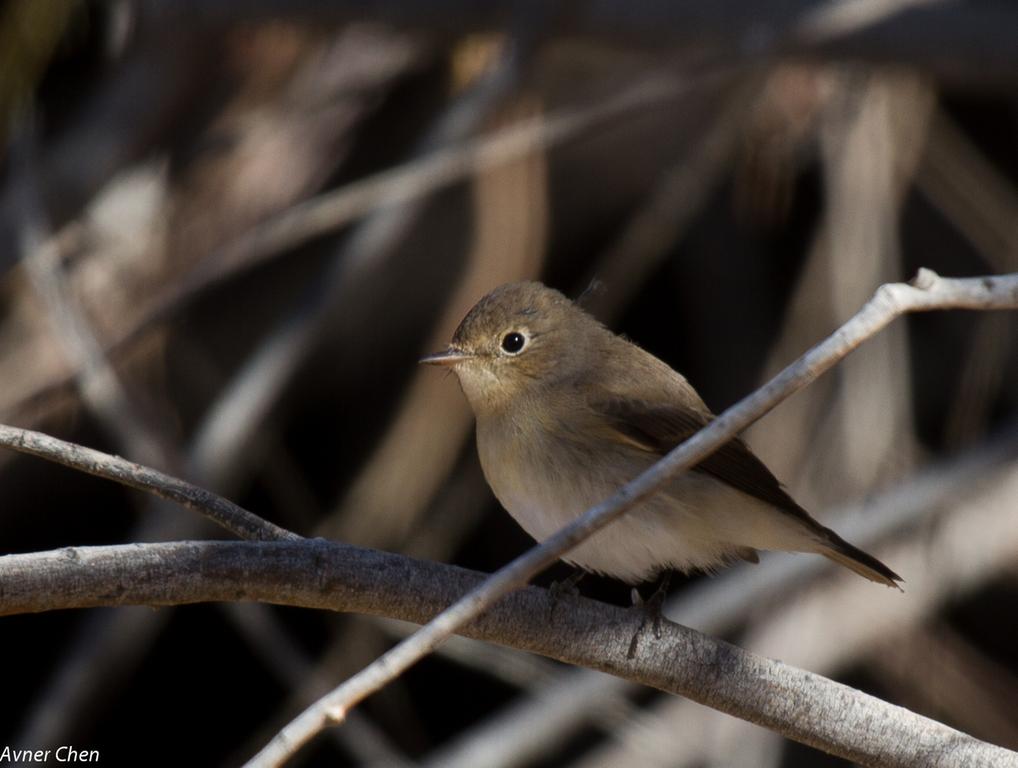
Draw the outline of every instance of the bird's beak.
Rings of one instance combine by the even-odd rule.
[[[427,356],[420,359],[419,363],[423,364],[443,366],[453,366],[461,362],[471,359],[473,355],[458,349],[451,347],[445,351]]]

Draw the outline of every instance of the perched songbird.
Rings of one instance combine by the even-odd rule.
[[[609,496],[715,417],[685,378],[651,354],[615,334],[560,293],[535,282],[505,284],[485,296],[465,315],[447,350],[420,361],[454,370],[476,417],[477,443],[484,475],[499,501],[528,533],[540,541]],[[901,578],[875,558],[843,540],[800,508],[767,468],[737,437],[692,469],[667,482],[660,491],[568,553],[563,559],[581,568],[636,584],[667,570],[711,570],[737,559],[757,562],[757,549],[819,553],[873,581],[896,587]]]

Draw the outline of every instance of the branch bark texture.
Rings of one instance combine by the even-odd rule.
[[[772,729],[784,735],[866,765],[893,766],[1018,768],[1018,754],[979,741],[949,727],[820,676],[760,656],[665,620],[659,638],[647,633],[634,658],[627,658],[631,639],[643,619],[642,611],[615,607],[581,597],[551,596],[546,590],[530,587],[517,591],[461,631],[464,635],[517,648],[618,676],[683,696]],[[59,609],[136,604],[165,605],[211,601],[260,601],[311,608],[383,615],[423,623],[484,580],[484,575],[452,566],[317,539],[294,542],[185,542],[73,548],[0,558],[0,615]]]

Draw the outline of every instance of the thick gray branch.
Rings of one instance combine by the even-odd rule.
[[[547,591],[531,587],[515,592],[462,630],[465,635],[522,649],[675,693],[767,727],[786,736],[866,765],[1018,768],[1018,754],[982,742],[946,726],[823,677],[767,659],[664,620],[660,638],[647,635],[634,659],[626,656],[643,614],[579,597],[560,596],[554,602]],[[188,542],[76,548],[0,558],[0,615],[79,607],[135,604],[170,605],[208,601],[260,601],[313,608],[391,616],[421,624],[483,581],[484,575],[451,566],[320,540],[295,542]]]

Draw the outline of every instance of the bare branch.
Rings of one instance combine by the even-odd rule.
[[[179,504],[202,514],[241,538],[266,541],[277,540],[299,540],[301,537],[259,517],[228,500],[209,491],[158,471],[130,461],[37,432],[6,425],[0,425],[0,445],[100,477],[105,478]]]
[[[790,395],[807,385],[902,314],[937,309],[1018,309],[1018,274],[999,277],[944,279],[927,269],[921,269],[911,284],[884,284],[852,319],[761,388],[717,417],[713,422],[611,497],[489,577],[482,586],[466,595],[425,626],[315,704],[282,730],[251,762],[252,766],[279,765],[327,725],[341,722],[347,710],[388,683],[433,650],[438,644],[558,559],[563,554],[655,492],[668,479],[703,460]]]
[[[785,735],[867,765],[1018,767],[1018,754],[982,742],[946,726],[817,675],[751,653],[665,620],[660,638],[653,640],[653,653],[627,658],[631,636],[642,620],[642,613],[578,597],[552,597],[546,590],[532,587],[520,590],[462,630],[465,635],[507,645],[598,670],[681,695],[769,727]],[[389,615],[415,622],[425,621],[484,579],[483,575],[456,567],[320,540],[294,542],[186,542],[74,548],[0,558],[0,615],[62,608],[133,604],[162,605],[211,601],[255,600],[313,608]]]

